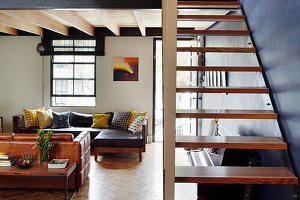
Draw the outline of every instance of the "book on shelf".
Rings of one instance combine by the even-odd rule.
[[[8,159],[8,153],[0,152],[0,160],[4,160]]]
[[[11,166],[11,164],[9,160],[0,160],[0,166]]]

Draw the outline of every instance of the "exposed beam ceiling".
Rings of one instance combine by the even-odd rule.
[[[6,10],[4,11],[0,11],[0,12],[11,16],[27,22],[50,30],[61,34],[64,35],[68,35],[68,27],[52,19],[41,14],[40,11],[28,10],[22,10],[18,11],[12,10]]]
[[[117,36],[120,36],[120,28],[118,24],[112,19],[106,10],[94,10],[96,11],[91,11],[95,13],[95,16],[100,17],[102,22],[105,27],[106,27],[111,31]]]
[[[94,34],[94,27],[86,21],[80,17],[76,11],[57,10],[45,10],[47,11],[43,11],[46,15],[53,16],[51,17],[55,20],[62,20],[71,26],[75,27],[76,28],[89,35],[93,36]]]
[[[42,28],[33,24],[26,22],[2,13],[0,13],[0,24],[13,28],[21,30],[38,35],[42,35]]]
[[[15,29],[10,27],[5,26],[0,24],[0,32],[3,33],[4,33],[12,35],[18,35],[18,30]]]
[[[146,36],[146,30],[144,22],[142,15],[143,14],[139,11],[135,10],[133,12],[139,28],[142,35],[142,36]]]

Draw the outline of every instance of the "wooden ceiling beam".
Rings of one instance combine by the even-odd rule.
[[[68,24],[91,36],[94,36],[94,27],[78,15],[78,13],[74,11],[58,10],[46,10],[42,12],[44,12],[48,15],[52,17],[53,17],[54,21],[56,19],[65,21]]]
[[[68,35],[68,27],[48,17],[41,14],[40,11],[30,10],[2,10],[4,11],[0,11],[0,12],[11,16],[35,25],[40,27],[45,28],[63,35]]]
[[[113,20],[106,10],[96,10],[98,11],[93,11],[93,13],[97,13],[97,17],[100,17],[104,26],[106,27],[111,31],[117,36],[120,36],[120,28],[118,24]]]
[[[139,28],[142,35],[142,36],[146,36],[146,30],[143,19],[142,14],[142,12],[140,11],[134,10],[133,13],[137,22]]]
[[[18,35],[18,30],[10,27],[6,26],[0,24],[0,32],[3,33],[9,34],[12,35]]]
[[[38,35],[42,35],[42,28],[33,24],[26,22],[2,13],[0,13],[0,24],[13,28],[21,30]]]

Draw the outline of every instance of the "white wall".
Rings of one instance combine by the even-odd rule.
[[[12,36],[8,37],[1,36],[0,39],[0,116],[4,117],[4,132],[12,132],[12,117],[13,115],[22,113],[22,108],[26,107],[29,108],[42,107],[42,58],[36,53],[35,49],[40,40],[40,37],[31,37],[27,36],[23,37],[16,37]]]
[[[132,107],[137,111],[147,111],[149,114],[149,135],[152,135],[152,116],[153,84],[153,37],[106,37],[105,44],[105,56],[101,56],[97,57],[96,75],[96,94],[97,96],[96,107],[80,107],[76,108],[56,107],[51,108],[55,111],[74,111],[91,113],[93,112],[98,113],[110,111],[129,111]],[[35,108],[43,105],[48,109],[50,106],[50,58],[38,56],[35,50],[36,44],[40,41],[40,37],[0,37],[0,87],[5,85],[10,86],[4,92],[0,91],[0,113],[5,119],[4,123],[6,132],[12,131],[12,115],[17,114],[22,114],[22,107]],[[113,82],[113,57],[139,57],[139,81],[128,81]],[[44,84],[44,96],[42,96],[42,81]],[[20,92],[23,98],[16,98]],[[44,70],[43,82],[42,80],[42,69]]]

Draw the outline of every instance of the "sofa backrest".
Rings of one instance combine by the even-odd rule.
[[[11,141],[13,138],[13,133],[0,133],[0,141]]]
[[[37,134],[14,134],[13,137],[13,141],[36,141],[37,137],[38,138]],[[53,134],[51,138],[51,141],[73,141],[74,137],[74,135],[72,134]]]

